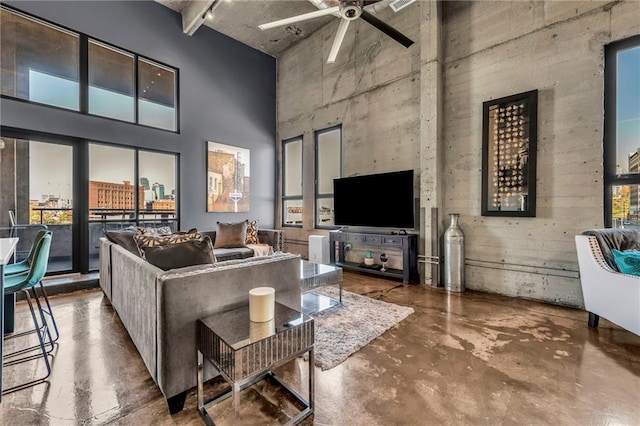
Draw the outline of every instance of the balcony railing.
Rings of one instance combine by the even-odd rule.
[[[36,213],[35,218],[31,216],[30,224],[61,224],[72,223],[71,213],[73,209],[69,208],[37,207],[32,207],[30,211]],[[89,221],[136,221],[136,210],[130,209],[96,208],[90,208],[89,213]],[[143,221],[151,221],[159,219],[170,220],[176,220],[176,214],[175,209],[140,209],[138,212],[138,220]]]

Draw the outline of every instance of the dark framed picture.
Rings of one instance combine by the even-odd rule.
[[[538,90],[531,91],[489,101],[483,103],[482,193],[481,212],[482,216],[504,216],[535,217],[536,187],[537,118],[537,106]]]

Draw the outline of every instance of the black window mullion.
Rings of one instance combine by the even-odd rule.
[[[134,123],[139,124],[139,100],[138,96],[139,78],[139,73],[138,69],[139,57],[138,55],[134,55]]]
[[[84,142],[75,145],[74,154],[75,159],[73,172],[74,176],[73,189],[73,227],[74,231],[72,236],[73,242],[73,270],[79,271],[83,274],[89,272],[89,242],[90,238],[89,221],[89,152],[88,143]]]
[[[88,38],[85,34],[80,34],[79,39],[80,58],[79,65],[79,94],[80,98],[79,102],[80,112],[84,114],[88,113],[89,98],[88,100],[89,92],[89,81],[88,76],[89,72],[88,45]]]
[[[134,210],[135,224],[140,225],[139,199],[139,191],[138,187],[139,183],[139,150],[135,148],[134,153],[134,198],[133,196],[134,202],[134,207],[133,212]]]

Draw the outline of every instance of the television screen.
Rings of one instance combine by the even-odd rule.
[[[381,227],[391,228],[414,229],[414,200],[413,187],[414,183],[413,170],[342,178],[334,179],[334,204],[335,224],[342,226]]]

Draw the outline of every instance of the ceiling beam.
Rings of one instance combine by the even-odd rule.
[[[193,0],[185,7],[182,13],[183,32],[189,36],[193,35],[196,31],[205,21],[207,12],[212,6],[215,7],[214,3],[220,4],[221,0]]]

